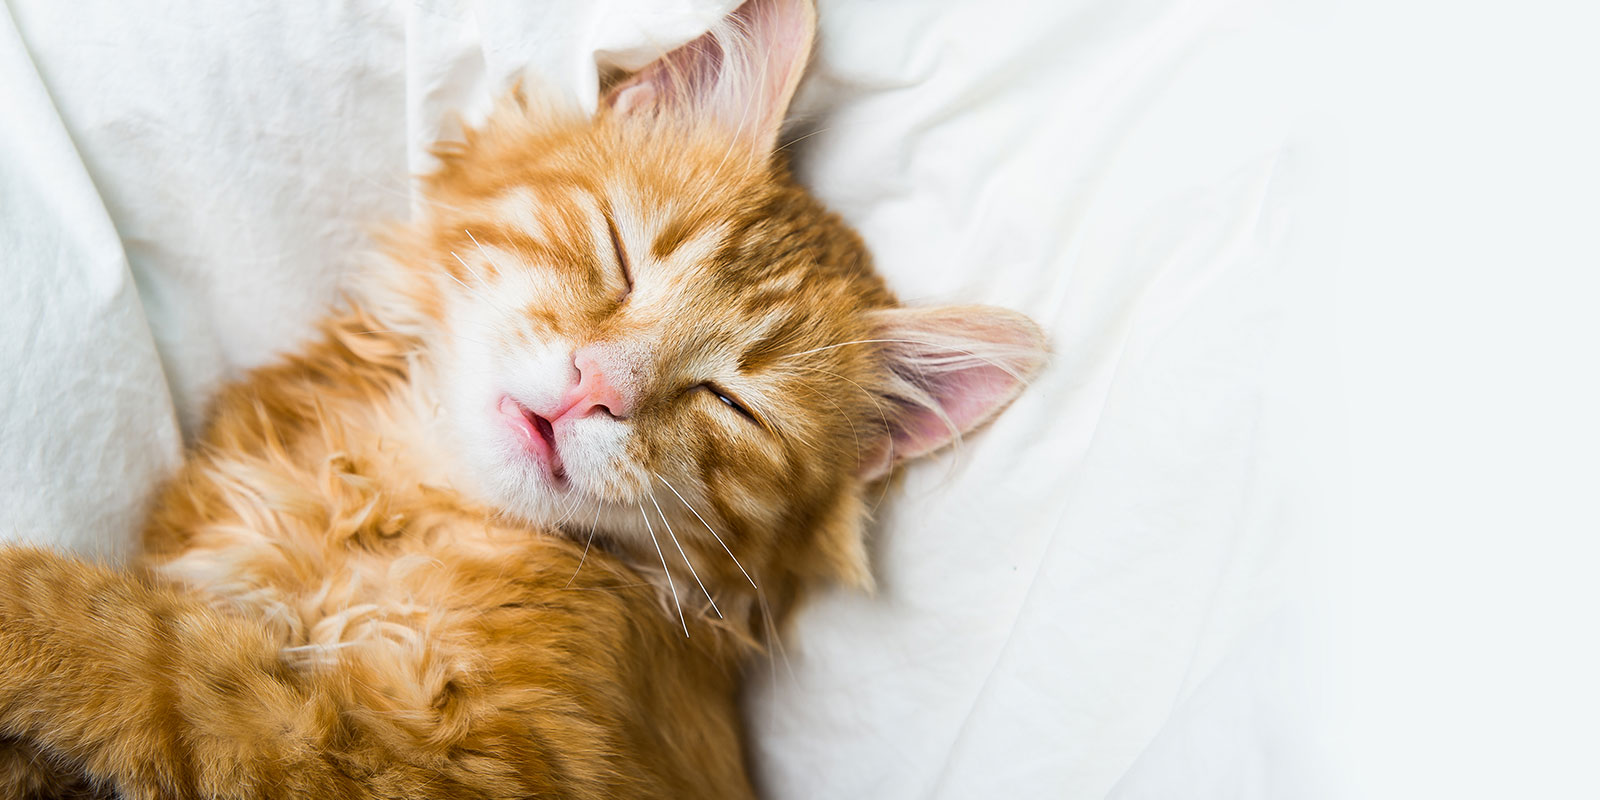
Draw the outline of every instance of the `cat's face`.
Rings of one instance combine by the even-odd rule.
[[[668,550],[667,525],[680,541],[712,542],[705,524],[749,550],[752,531],[807,526],[810,515],[857,478],[863,458],[884,430],[871,347],[843,344],[874,337],[866,312],[893,304],[855,234],[767,167],[712,136],[663,138],[613,120],[524,134],[508,152],[482,146],[463,164],[457,180],[442,181],[430,237],[442,335],[435,343],[442,400],[467,462],[496,505],[525,518],[579,531],[632,532],[648,543],[647,517]]]
[[[689,117],[669,115],[682,65],[652,76],[648,70],[613,92],[594,119],[579,118],[520,100],[508,102],[462,146],[442,153],[443,168],[429,180],[430,215],[393,247],[407,270],[396,287],[429,349],[437,395],[471,485],[492,504],[516,516],[583,536],[596,529],[614,543],[662,558],[684,588],[686,565],[708,586],[761,578],[773,569],[865,580],[860,538],[863,488],[900,459],[926,451],[993,414],[1039,360],[1038,332],[1017,315],[991,310],[901,310],[876,275],[858,236],[791,182],[770,156],[777,122],[763,122],[754,137],[716,121],[715,110],[696,102]],[[778,121],[793,81],[770,97],[749,98],[760,114]],[[738,13],[763,13],[755,2]]]

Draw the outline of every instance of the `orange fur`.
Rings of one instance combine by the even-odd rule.
[[[745,35],[700,40],[613,90],[591,120],[519,91],[462,143],[441,148],[424,219],[386,236],[390,262],[372,274],[351,306],[325,322],[321,341],[223,391],[202,440],[164,494],[146,532],[146,555],[129,571],[114,571],[35,550],[0,550],[0,792],[6,796],[249,797],[749,797],[737,703],[741,668],[811,585],[830,579],[869,585],[862,541],[864,496],[904,454],[924,452],[997,414],[1042,361],[1042,342],[1031,322],[999,309],[902,310],[874,272],[859,237],[794,183],[772,151],[776,129],[811,44],[811,8],[794,0],[750,0],[731,20]],[[533,469],[492,409],[500,394],[530,403],[581,375],[576,352],[591,353],[630,400],[560,427],[561,473]],[[763,78],[730,82],[757,111],[745,127],[724,87],[708,105],[696,56],[721,47],[720,69],[761,69]],[[736,397],[748,419],[704,387]]]

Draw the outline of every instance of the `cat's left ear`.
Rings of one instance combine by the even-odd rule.
[[[884,387],[888,433],[864,458],[857,473],[869,481],[883,476],[899,463],[933,452],[998,415],[1045,363],[1048,345],[1036,323],[1018,312],[987,306],[949,306],[928,308],[891,308],[870,312],[887,371]]]
[[[624,117],[670,119],[689,126],[708,122],[721,125],[760,156],[768,155],[774,148],[786,112],[809,57],[815,30],[815,11],[811,0],[748,0],[704,35],[664,56],[610,90],[601,100],[601,108]]]

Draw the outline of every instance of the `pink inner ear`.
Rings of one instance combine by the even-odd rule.
[[[884,451],[863,459],[862,474],[869,479],[887,472],[896,463],[930,453],[992,418],[1008,404],[1045,361],[1045,344],[1040,330],[1023,315],[1001,309],[975,306],[920,309],[887,309],[876,313],[898,410]]]
[[[701,37],[665,55],[613,89],[601,103],[622,116],[665,116],[692,123],[718,121],[764,155],[772,149],[789,103],[808,58],[814,31],[814,11],[809,0],[749,0]]]
[[[894,435],[897,457],[903,459],[918,457],[938,449],[952,441],[958,432],[965,433],[986,421],[996,413],[1020,391],[1022,383],[999,368],[978,366],[939,376],[930,392],[941,407],[949,424],[930,408],[910,407],[898,423]]]

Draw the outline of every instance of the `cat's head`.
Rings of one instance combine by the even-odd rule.
[[[426,347],[453,442],[483,499],[520,518],[560,527],[581,540],[592,530],[646,564],[666,560],[686,605],[702,601],[696,580],[716,593],[771,580],[785,584],[823,578],[869,583],[861,535],[869,490],[898,464],[935,450],[998,413],[1043,362],[1043,340],[1036,326],[1018,313],[987,307],[902,308],[873,271],[860,237],[793,182],[776,150],[779,128],[810,51],[815,17],[808,1],[750,0],[716,29],[610,88],[590,118],[518,92],[462,143],[440,149],[441,168],[426,180],[428,215],[394,240],[397,269],[389,281],[386,322],[418,332]]]

